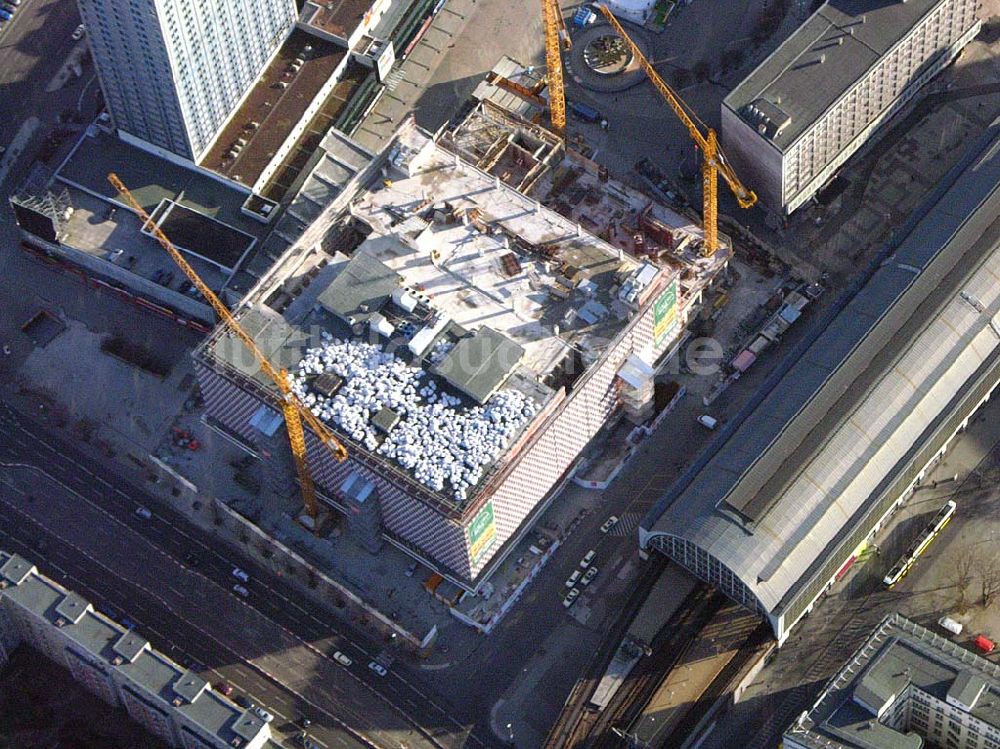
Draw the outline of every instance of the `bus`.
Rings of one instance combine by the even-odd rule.
[[[882,582],[891,589],[898,581],[904,577],[931,542],[949,522],[956,509],[956,503],[952,500],[948,500],[913,543],[889,571]]]

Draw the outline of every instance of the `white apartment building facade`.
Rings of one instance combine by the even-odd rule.
[[[128,630],[97,611],[86,600],[39,573],[35,566],[23,557],[0,551],[0,668],[4,665],[12,649],[25,643],[70,672],[75,681],[112,706],[124,708],[130,718],[171,746],[186,749],[262,749],[272,736],[266,723],[213,690],[207,681],[153,649],[150,643],[133,630]]]
[[[785,749],[919,749],[926,746],[953,749],[1000,749],[1000,667],[945,637],[930,631],[897,614],[888,615],[846,664],[823,689],[810,708],[804,711],[782,736]]]
[[[833,0],[825,4],[725,98],[722,107],[722,137],[725,150],[739,172],[769,209],[788,216],[828,184],[846,160],[865,144],[874,131],[910,101],[920,88],[951,62],[980,29],[979,0],[903,0],[874,4],[857,0]]]
[[[295,24],[297,12],[294,0],[220,0],[211,4],[186,0],[77,0],[109,112],[120,134],[160,153],[196,162],[205,153]]]

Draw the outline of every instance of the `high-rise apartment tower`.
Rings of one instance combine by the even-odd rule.
[[[296,22],[296,8],[293,0],[77,0],[113,123],[123,136],[193,161],[199,161]]]

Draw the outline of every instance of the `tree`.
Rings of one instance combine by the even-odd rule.
[[[994,598],[1000,591],[1000,560],[986,548],[981,547],[976,555],[976,567],[980,576],[981,588],[981,600],[984,607],[989,607]]]
[[[954,563],[955,585],[958,597],[957,603],[957,607],[960,612],[965,610],[966,602],[965,595],[973,579],[973,575],[978,563],[977,555],[973,549],[966,547],[959,552],[955,558]]]

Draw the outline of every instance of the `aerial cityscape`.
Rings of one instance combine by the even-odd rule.
[[[1000,0],[0,0],[0,749],[1000,749],[1000,398],[990,398],[1000,381]]]

